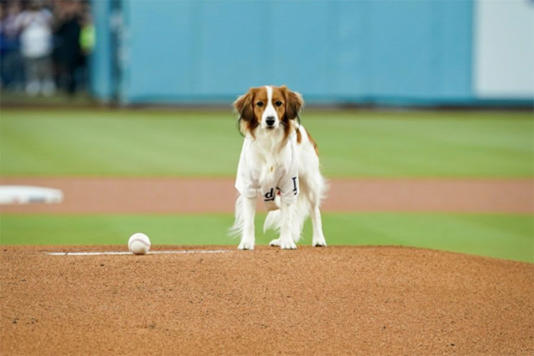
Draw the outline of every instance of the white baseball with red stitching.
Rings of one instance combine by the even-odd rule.
[[[150,240],[146,234],[142,233],[135,233],[130,237],[128,241],[128,245],[129,251],[137,255],[142,255],[148,253],[149,250],[151,246],[151,244]]]

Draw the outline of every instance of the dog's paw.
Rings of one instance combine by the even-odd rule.
[[[279,247],[280,245],[280,239],[276,239],[272,240],[269,244],[269,246]]]
[[[296,249],[297,247],[294,241],[290,240],[280,240],[280,248],[283,249]]]
[[[241,250],[254,250],[254,242],[244,241],[243,241],[239,244],[238,249]]]

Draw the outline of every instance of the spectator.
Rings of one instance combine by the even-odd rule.
[[[52,33],[51,29],[52,19],[52,14],[47,10],[42,8],[39,1],[34,0],[30,2],[28,9],[22,12],[17,19],[17,24],[20,29],[21,52],[24,60],[26,73],[26,92],[30,95],[36,95],[39,93],[49,96],[55,92],[55,85],[53,79],[53,71],[51,59],[52,47]]]
[[[24,89],[24,72],[20,50],[19,30],[17,22],[17,19],[20,14],[21,9],[19,1],[11,1],[5,5],[5,16],[1,17],[0,27],[1,45],[0,78],[3,89],[20,90]]]
[[[92,51],[94,47],[95,41],[95,29],[88,11],[84,16],[83,24],[80,35],[80,45],[84,54],[89,55]]]
[[[55,51],[55,57],[57,68],[58,82],[60,86],[70,94],[74,94],[77,88],[77,84],[76,73],[81,64],[82,58],[82,53],[80,45],[81,19],[81,11],[80,2],[75,0],[65,0],[57,7],[55,31],[57,45]]]
[[[94,47],[95,41],[95,30],[91,18],[89,11],[84,11],[83,22],[81,29],[79,42],[81,50],[80,73],[80,82],[82,86],[86,89],[89,82],[89,57]]]

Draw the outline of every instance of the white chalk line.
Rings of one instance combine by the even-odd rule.
[[[53,256],[87,256],[110,255],[135,255],[131,252],[127,251],[88,251],[86,252],[46,252],[46,254]],[[161,251],[155,250],[157,251],[149,251],[147,255],[166,254],[211,254],[233,252],[230,250],[171,250]]]

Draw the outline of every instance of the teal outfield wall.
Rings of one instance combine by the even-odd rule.
[[[109,101],[114,97],[115,91],[115,85],[116,79],[113,70],[113,47],[111,41],[112,39],[110,26],[111,22],[111,2],[107,0],[93,0],[91,6],[91,10],[96,32],[96,38],[94,51],[90,58],[90,67],[92,91],[96,97],[104,101]]]
[[[219,1],[121,0],[120,2],[123,28],[121,40],[120,72],[117,89],[121,101],[125,103],[150,102],[214,102],[231,100],[251,86],[267,84],[285,84],[303,93],[308,102],[339,102],[409,104],[463,104],[475,100],[472,90],[472,39],[473,1],[426,0],[292,1]],[[105,24],[100,23],[99,35],[106,36]],[[107,0],[93,0],[101,7]],[[97,80],[107,81],[102,75]]]

